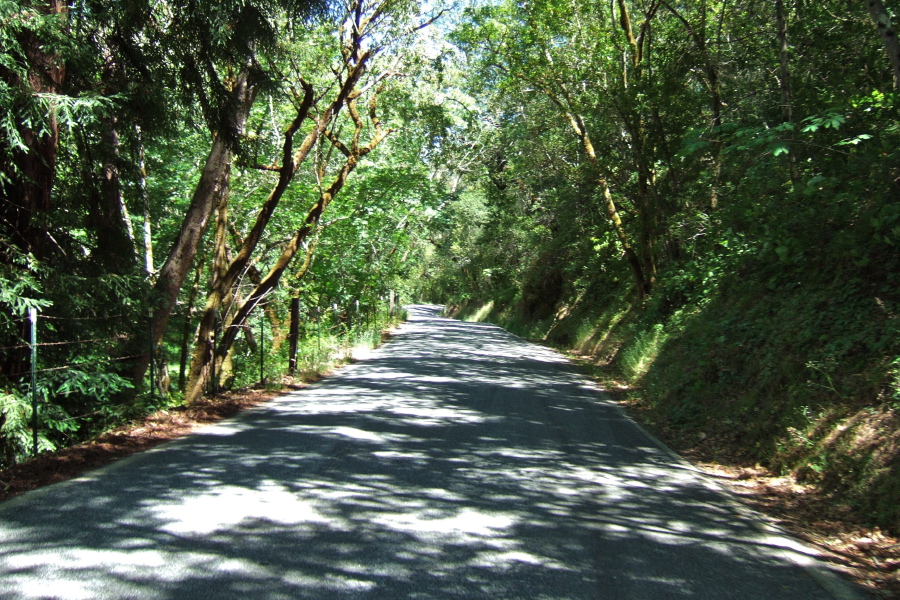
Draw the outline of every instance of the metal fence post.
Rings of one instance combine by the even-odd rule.
[[[212,343],[211,379],[211,396],[216,396],[218,391],[217,389],[216,370],[216,362],[217,338],[220,325],[218,311],[216,311],[214,323]]]
[[[155,397],[155,375],[154,371],[155,371],[154,357],[155,351],[153,339],[153,325],[152,321],[153,313],[152,308],[148,310],[149,318],[149,356],[150,360],[149,362],[150,384],[149,383],[150,398],[151,404]]]
[[[38,405],[36,381],[37,349],[37,309],[30,306],[29,310],[31,346],[31,384],[32,406],[33,411],[32,418],[33,440],[33,455],[37,457],[38,451],[38,427],[39,423],[38,412]]]
[[[260,380],[260,385],[264,387],[265,385],[264,366],[265,362],[264,343],[264,320],[265,314],[261,309],[260,318]]]
[[[338,313],[338,305],[335,301],[333,304],[333,310],[334,328],[336,331],[337,338],[341,338],[341,324]]]
[[[317,340],[317,361],[321,360],[321,320],[320,309],[317,305],[316,310],[316,318]]]

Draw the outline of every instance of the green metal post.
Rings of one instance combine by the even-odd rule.
[[[260,385],[264,387],[265,386],[264,367],[264,356],[265,358],[264,349],[264,311],[261,310],[260,317],[260,377]]]
[[[316,317],[317,339],[317,344],[318,348],[317,355],[317,360],[321,360],[321,324],[320,309],[317,305],[316,310]]]
[[[150,360],[149,364],[150,382],[149,389],[150,387],[150,401],[153,402],[155,396],[154,363],[154,353],[153,333],[152,312],[152,308],[149,311],[149,352]]]
[[[212,347],[211,375],[211,396],[216,396],[217,394],[216,366],[216,345],[219,327],[220,325],[218,313],[216,313],[213,332]]]
[[[334,323],[334,328],[336,331],[337,338],[341,338],[341,324],[338,313],[338,305],[335,301],[332,308]]]
[[[38,405],[36,381],[37,349],[37,309],[32,306],[29,310],[29,314],[31,334],[31,385],[32,405],[33,413],[32,417],[33,440],[33,455],[37,457],[38,451],[38,427],[39,423],[38,412]]]

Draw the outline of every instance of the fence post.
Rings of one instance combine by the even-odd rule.
[[[155,397],[155,393],[154,389],[155,385],[154,373],[155,369],[154,359],[155,351],[153,339],[153,324],[152,320],[153,316],[152,308],[148,310],[149,318],[149,355],[150,359],[149,364],[150,384],[149,387],[151,404]]]
[[[216,311],[214,323],[212,343],[212,358],[210,367],[211,369],[211,396],[215,397],[217,395],[216,364],[216,349],[217,339],[220,323],[218,311]]]
[[[30,330],[31,346],[31,384],[32,406],[33,411],[32,418],[33,440],[33,456],[37,456],[38,452],[38,427],[39,423],[38,412],[38,404],[36,382],[37,348],[37,309],[34,307],[29,307]]]
[[[261,308],[260,317],[260,354],[260,383],[261,387],[265,386],[264,366],[265,362],[264,343],[264,322],[265,312]]]
[[[317,340],[317,361],[321,361],[321,322],[320,307],[316,305],[316,318]]]
[[[300,299],[299,292],[296,292],[292,295],[290,309],[289,342],[289,375],[294,377],[296,370],[299,339],[300,303]]]

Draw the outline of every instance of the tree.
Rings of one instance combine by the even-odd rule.
[[[339,47],[339,66],[334,69],[333,98],[326,102],[314,102],[316,94],[313,84],[297,75],[304,94],[295,116],[285,132],[280,165],[262,168],[278,172],[278,180],[257,215],[256,221],[235,255],[214,279],[201,320],[185,396],[189,403],[201,397],[212,368],[219,372],[249,315],[265,297],[273,291],[305,240],[317,229],[322,215],[344,186],[361,159],[377,147],[392,131],[383,126],[377,112],[377,100],[387,82],[399,74],[393,65],[366,78],[371,63],[392,39],[389,27],[391,16],[401,22],[400,36],[425,25],[401,25],[406,21],[402,11],[383,2],[371,5],[355,2],[350,4],[336,33]],[[314,146],[323,137],[346,158],[329,185],[322,187],[318,199],[309,210],[305,219],[283,247],[279,256],[245,300],[236,295],[235,284],[247,269],[252,254],[281,199]],[[352,132],[348,143],[342,142],[337,133],[342,110],[346,112]],[[227,301],[234,310],[225,312],[222,340],[214,344],[216,320]],[[296,151],[293,142],[294,137],[308,119],[313,125]],[[317,167],[317,179],[322,182],[328,174],[327,161]],[[361,116],[358,103],[368,94],[367,111]],[[371,130],[369,142],[363,146],[361,138],[367,129]]]
[[[892,21],[890,16],[881,0],[864,0],[867,6],[872,21],[881,38],[890,63],[893,77],[893,88],[900,91],[900,41],[898,41],[896,29]]]
[[[0,4],[3,49],[0,64],[0,101],[6,114],[2,124],[3,141],[0,145],[0,189],[3,236],[21,251],[42,259],[48,240],[41,216],[50,209],[59,135],[59,125],[54,97],[62,91],[66,75],[65,63],[59,54],[65,37],[67,5],[59,0],[49,0],[27,5],[8,0]]]
[[[181,18],[172,18],[170,42],[177,50],[185,76],[183,86],[199,99],[203,115],[212,133],[212,146],[179,232],[157,276],[154,291],[158,299],[151,318],[151,343],[154,347],[161,341],[176,300],[190,269],[214,209],[227,195],[229,171],[233,155],[257,93],[267,76],[260,62],[265,58],[259,53],[272,49],[279,34],[275,24],[278,19],[288,19],[319,10],[323,4],[316,2],[273,1],[256,3],[231,2],[212,6],[194,6]],[[133,379],[140,382],[151,360],[150,355],[143,355],[134,365]]]
[[[626,4],[620,0],[618,24],[628,46],[621,51],[630,54],[630,63],[614,74],[615,80],[599,81],[592,76],[604,54],[612,49],[599,47],[598,40],[610,35],[596,31],[595,23],[607,22],[589,8],[580,6],[572,8],[553,5],[552,13],[544,3],[520,10],[511,6],[499,9],[481,9],[473,20],[481,27],[462,30],[458,38],[473,56],[479,58],[484,69],[496,71],[506,78],[504,89],[518,94],[532,90],[543,92],[570,127],[591,170],[609,222],[618,239],[625,259],[631,271],[637,293],[642,298],[650,291],[653,269],[652,234],[648,226],[654,207],[648,205],[646,196],[637,212],[644,222],[642,232],[646,250],[641,258],[621,217],[609,183],[613,173],[607,160],[601,160],[596,149],[586,113],[595,110],[597,96],[585,92],[595,86],[611,109],[618,126],[628,132],[634,142],[631,147],[641,180],[641,190],[648,190],[652,177],[647,166],[650,162],[643,154],[644,147],[642,117],[625,109],[642,89],[645,36],[660,4],[651,3],[636,37]],[[570,36],[560,28],[561,21],[555,17],[560,11],[568,13],[577,26]],[[572,52],[569,44],[560,45],[557,40],[568,36],[573,44],[584,46],[579,52]],[[501,20],[516,22],[514,29],[500,24]],[[484,53],[478,50],[481,40],[486,40]]]

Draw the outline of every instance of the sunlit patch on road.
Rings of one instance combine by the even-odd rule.
[[[149,508],[150,513],[160,522],[157,529],[178,535],[205,535],[237,525],[249,519],[267,520],[277,524],[298,526],[305,523],[328,523],[329,519],[320,514],[310,501],[299,498],[282,485],[265,480],[257,489],[226,485],[207,489],[188,497],[154,503]]]
[[[719,490],[656,445],[570,370],[558,354],[522,341],[493,326],[468,324],[437,318],[435,308],[412,309],[412,318],[385,347],[325,380],[106,472],[34,495],[14,509],[0,510],[0,596],[14,598],[284,598],[437,599],[520,598],[554,600],[606,598],[699,600],[735,597],[822,600],[822,590],[795,566],[807,551],[786,538],[759,530],[724,500]]]

